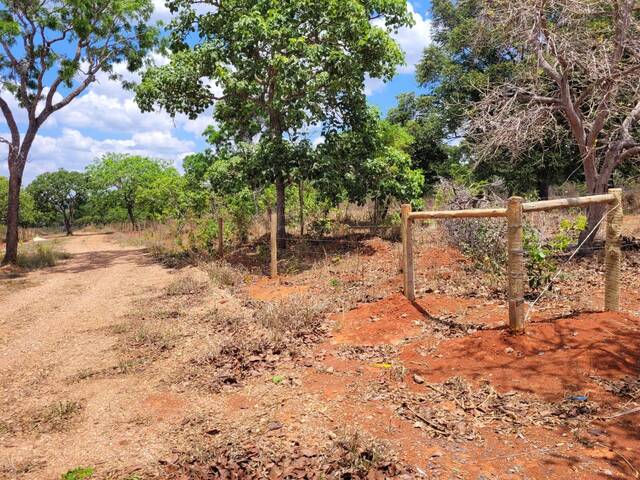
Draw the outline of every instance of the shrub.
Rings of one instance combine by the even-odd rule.
[[[443,226],[449,241],[468,257],[481,269],[493,274],[498,274],[502,272],[507,259],[506,242],[506,223],[501,219],[461,219],[442,221]],[[504,205],[504,201],[495,191],[500,185],[480,183],[467,186],[444,180],[440,184],[436,197],[438,203],[442,205],[446,210],[459,210],[477,208],[486,208],[497,205]]]
[[[208,282],[196,279],[191,276],[185,276],[175,280],[165,288],[165,294],[168,296],[180,296],[195,295],[204,292],[208,286]]]
[[[71,257],[71,255],[63,251],[54,249],[51,245],[40,243],[34,247],[30,246],[19,252],[17,262],[18,266],[25,269],[31,270],[35,269],[55,266],[59,260],[63,260]]]
[[[61,476],[61,480],[84,480],[92,477],[94,473],[94,469],[91,467],[83,468],[85,467],[80,467],[74,469],[67,472]]]
[[[223,261],[215,261],[213,262],[204,262],[200,264],[200,268],[206,272],[209,276],[214,285],[225,288],[241,286],[244,283],[247,272],[245,268],[241,266],[235,266]]]
[[[581,232],[587,228],[587,216],[579,215],[575,220],[561,219],[559,232],[546,243],[542,241],[540,232],[531,224],[525,225],[524,230],[523,244],[525,253],[525,261],[530,289],[537,290],[549,284],[556,273],[558,269],[556,257],[566,252],[577,240]]]

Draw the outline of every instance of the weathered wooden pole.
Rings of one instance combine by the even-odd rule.
[[[276,209],[272,209],[270,213],[271,247],[271,278],[277,278],[278,274],[278,249],[277,226],[277,213]]]
[[[224,256],[224,220],[222,216],[220,216],[218,220],[218,255],[221,260]]]
[[[523,334],[525,329],[524,320],[524,282],[525,278],[524,269],[523,228],[523,199],[520,197],[512,197],[508,199],[507,208],[508,240],[508,294],[509,316],[510,329],[513,334]]]
[[[412,208],[410,204],[403,204],[401,208],[402,218],[402,267],[404,282],[404,294],[411,302],[415,301],[415,283],[414,268],[413,245],[413,220],[409,217],[412,212]]]
[[[618,311],[620,307],[620,278],[622,254],[621,247],[621,237],[623,221],[623,210],[622,199],[623,201],[622,189],[610,189],[609,193],[615,195],[615,200],[610,209],[607,216],[605,255],[605,264],[606,268],[605,279],[605,311]]]

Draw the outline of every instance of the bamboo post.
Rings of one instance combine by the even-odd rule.
[[[222,216],[220,216],[218,220],[218,255],[221,260],[224,256],[224,220]]]
[[[605,311],[618,311],[620,307],[620,290],[619,286],[622,254],[621,249],[621,236],[623,220],[622,189],[610,189],[609,193],[615,195],[615,200],[612,208],[607,215],[605,258],[606,273],[605,276]]]
[[[402,258],[403,262],[402,267],[404,282],[404,294],[411,302],[415,301],[415,282],[414,269],[413,246],[413,222],[410,216],[412,209],[411,204],[403,204],[401,208],[402,216]]]
[[[271,278],[277,278],[278,274],[278,255],[277,222],[277,213],[275,209],[272,209],[270,213],[271,239]]]
[[[520,197],[512,197],[508,199],[507,208],[508,236],[508,297],[510,329],[513,334],[523,334],[525,329],[524,320],[524,281],[525,277],[524,270],[523,229],[523,199]]]

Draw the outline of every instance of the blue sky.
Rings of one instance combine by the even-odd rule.
[[[29,182],[40,173],[58,169],[81,170],[96,157],[112,151],[145,155],[166,159],[181,167],[182,159],[188,154],[202,150],[206,146],[201,134],[211,120],[210,111],[193,122],[182,116],[173,119],[164,113],[141,113],[133,100],[132,94],[122,89],[120,84],[103,76],[80,97],[47,120],[34,144],[25,172],[25,183]],[[415,81],[415,64],[419,61],[421,53],[430,40],[430,22],[428,18],[428,2],[424,0],[409,0],[416,24],[412,29],[404,29],[395,37],[405,52],[407,65],[399,68],[396,77],[386,84],[374,79],[367,81],[366,90],[369,101],[380,108],[383,113],[395,104],[395,98],[400,93],[419,89]],[[154,0],[156,7],[154,19],[168,20],[170,15],[164,4],[164,0]],[[0,175],[7,176],[6,147],[2,146],[0,153],[4,158],[0,163]],[[0,117],[0,135],[5,134],[7,130],[4,119]],[[121,65],[115,68],[127,76],[126,69]],[[17,114],[19,123],[24,124],[24,115]]]

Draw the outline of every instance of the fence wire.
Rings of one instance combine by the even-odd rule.
[[[559,267],[557,271],[538,296],[529,306],[525,315],[524,320],[525,326],[529,319],[532,311],[538,303],[548,291],[562,273],[567,265],[571,262],[576,255],[582,251],[582,247],[586,244],[599,229],[602,224],[612,212],[620,207],[619,202],[617,204],[605,213],[600,220],[579,245],[561,267]],[[600,249],[604,249],[607,245],[603,245]]]

